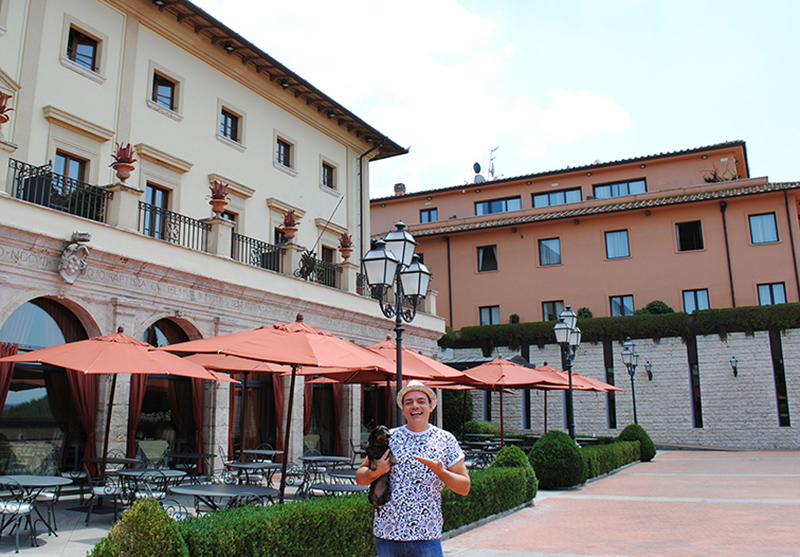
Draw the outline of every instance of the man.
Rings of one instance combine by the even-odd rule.
[[[464,454],[453,435],[429,423],[430,414],[436,408],[437,398],[434,392],[419,381],[413,380],[397,394],[397,403],[402,409],[406,425],[392,430],[389,445],[396,464],[390,464],[388,451],[377,462],[377,469],[372,471],[366,458],[355,475],[358,485],[367,485],[385,473],[390,472],[391,500],[376,509],[374,521],[375,542],[379,557],[442,557],[441,532],[443,522],[441,508],[441,490],[446,486],[457,494],[468,495],[470,488],[470,479],[464,460]]]

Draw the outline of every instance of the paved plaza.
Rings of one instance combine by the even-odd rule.
[[[657,556],[775,556],[800,554],[800,451],[675,451],[659,452],[651,463],[636,463],[571,491],[539,491],[534,505],[460,533],[444,541],[445,557],[615,556],[634,557]],[[65,497],[58,505],[58,537],[39,532],[40,547],[32,548],[26,532],[21,536],[20,555],[83,557],[107,532],[112,520],[110,514],[92,516],[88,529],[83,523],[85,513],[72,510],[79,506],[76,497]],[[6,534],[0,538],[0,554],[13,554],[14,538]]]

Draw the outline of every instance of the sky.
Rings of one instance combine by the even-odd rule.
[[[492,162],[496,179],[687,149],[734,140],[746,141],[751,176],[767,176],[774,182],[800,180],[797,136],[800,131],[800,75],[798,71],[800,3],[793,0],[466,0],[299,0],[192,0],[202,8],[410,152],[406,155],[371,163],[371,198],[392,195],[394,183],[403,182],[409,193],[452,186],[474,181],[473,163],[479,163],[486,178]]]

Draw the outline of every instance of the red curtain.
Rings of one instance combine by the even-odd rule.
[[[306,381],[304,389],[304,423],[303,434],[307,436],[310,432],[312,419],[313,397],[313,384]]]
[[[87,435],[87,441],[84,452],[84,458],[92,458],[96,456],[96,439],[95,430],[98,406],[98,388],[99,382],[98,375],[92,374],[87,374],[67,369],[66,371],[77,415],[82,426]]]
[[[276,419],[277,425],[276,450],[284,450],[284,431],[283,422],[285,413],[284,410],[284,402],[285,398],[284,393],[284,385],[283,376],[276,374],[272,375],[274,398]]]
[[[8,393],[13,374],[14,364],[9,362],[0,363],[0,414],[2,413]],[[18,352],[18,345],[10,343],[0,343],[0,357],[4,357],[16,355]]]
[[[204,453],[205,449],[203,437],[203,426],[205,410],[204,405],[205,380],[197,378],[193,378],[191,383],[192,387],[192,408],[194,420],[197,431],[197,438],[195,450],[196,453]],[[205,473],[205,461],[201,458],[198,463],[198,473]]]
[[[137,448],[135,436],[138,424],[140,418],[143,401],[145,394],[148,375],[144,374],[132,374],[131,378],[129,408],[128,425],[128,437],[127,456],[130,458],[136,458]]]
[[[343,383],[332,383],[333,393],[333,403],[335,427],[334,428],[334,455],[343,455],[341,427],[343,411]]]

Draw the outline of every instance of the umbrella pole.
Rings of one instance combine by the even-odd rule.
[[[287,417],[284,435],[284,457],[282,463],[281,480],[279,494],[279,503],[283,504],[286,482],[286,478],[289,450],[290,429],[292,416],[292,411],[297,369],[299,366],[296,364],[292,364],[292,370],[290,384],[289,399],[286,413]]]
[[[504,446],[504,427],[503,404],[503,391],[501,388],[500,393],[500,404],[501,438],[501,450]]]
[[[106,468],[109,438],[111,419],[111,415],[113,404],[117,378],[117,374],[112,374],[112,381],[110,391],[104,438],[103,453],[102,468],[99,475],[104,477]]]
[[[241,418],[240,427],[240,436],[241,438],[240,447],[239,462],[243,461],[244,455],[246,434],[247,414],[247,389],[249,372],[244,370],[243,374],[244,376],[242,388]]]
[[[544,390],[544,399],[543,403],[544,411],[544,433],[548,432],[547,425],[547,390]]]

